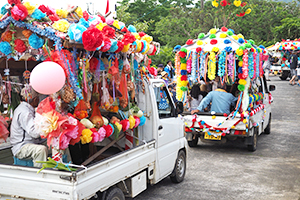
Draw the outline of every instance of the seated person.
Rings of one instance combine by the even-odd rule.
[[[188,101],[189,107],[190,110],[196,110],[200,103],[203,98],[203,96],[201,92],[200,87],[198,84],[194,84],[196,85],[193,85],[191,89],[190,96],[188,96],[189,102]]]
[[[21,94],[23,100],[19,106],[15,109],[14,114],[11,125],[10,134],[10,141],[12,145],[12,152],[15,157],[19,159],[23,159],[30,158],[34,161],[34,167],[42,167],[42,163],[35,163],[35,161],[46,161],[48,153],[47,151],[47,147],[43,145],[40,145],[41,141],[40,139],[40,134],[34,124],[35,113],[35,109],[39,103],[39,96],[37,92],[33,90],[30,86],[29,86],[22,89]]]
[[[211,102],[211,111],[213,111],[217,113],[224,113],[229,114],[230,112],[230,106],[235,104],[236,100],[237,102],[237,97],[234,97],[231,93],[227,93],[226,90],[226,84],[223,85],[219,82],[216,90],[214,91],[209,92],[207,96],[203,99],[197,109],[191,111],[191,115],[200,111],[202,112]]]

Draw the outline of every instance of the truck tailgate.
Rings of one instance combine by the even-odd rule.
[[[155,161],[155,139],[150,142],[120,153],[103,160],[77,172],[69,172],[45,169],[38,174],[35,173],[40,169],[35,168],[7,165],[0,165],[0,195],[11,196],[11,195],[16,196],[37,199],[80,199],[89,198],[99,190],[103,191],[113,185],[146,168],[151,163]]]

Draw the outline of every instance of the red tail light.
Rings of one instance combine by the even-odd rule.
[[[246,131],[244,130],[235,130],[234,135],[245,135],[246,133]]]

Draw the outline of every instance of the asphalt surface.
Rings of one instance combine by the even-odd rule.
[[[245,144],[241,141],[231,141],[221,145],[207,144],[199,142],[197,148],[189,148],[188,153],[186,177],[183,182],[179,184],[173,184],[169,178],[165,179],[153,186],[148,185],[148,189],[135,198],[134,200],[215,200],[229,200],[233,199],[244,200],[300,200],[300,153],[299,149],[300,143],[300,86],[290,86],[287,81],[282,81],[276,76],[270,78],[269,84],[276,85],[276,90],[272,92],[274,99],[272,106],[272,113],[271,134],[267,135],[263,134],[258,137],[258,146],[256,152],[249,152]]]

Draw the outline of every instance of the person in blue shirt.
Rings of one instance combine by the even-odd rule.
[[[226,84],[223,85],[219,82],[216,90],[214,91],[209,92],[206,97],[202,99],[201,103],[199,105],[196,110],[192,110],[191,113],[192,114],[196,113],[200,111],[202,112],[211,102],[211,111],[213,111],[217,113],[224,113],[229,114],[230,112],[230,107],[235,105],[236,102],[238,98],[234,96],[230,93],[227,93],[226,88]]]
[[[167,63],[166,68],[165,66],[164,71],[168,73],[168,76],[171,82],[172,78],[173,80],[174,74],[174,69],[172,65],[172,61],[169,60]]]

